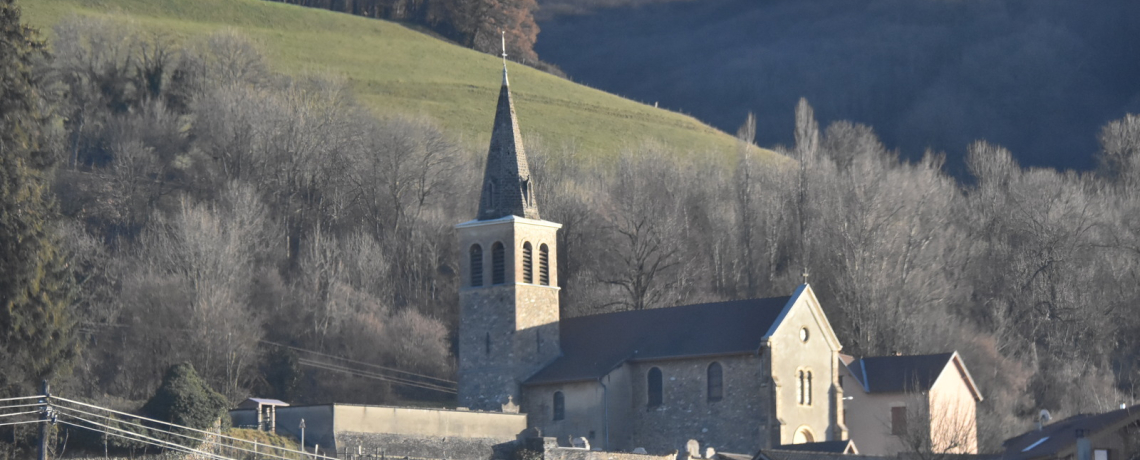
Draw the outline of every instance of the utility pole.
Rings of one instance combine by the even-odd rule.
[[[50,404],[50,387],[48,381],[44,380],[42,383],[42,389],[43,399],[40,401],[44,404],[40,414],[40,434],[38,454],[38,460],[47,460],[48,445],[50,434],[50,425],[49,425],[51,413]]]
[[[300,438],[301,444],[300,442],[301,451],[305,453],[305,444],[304,442],[306,425],[304,419],[302,418],[299,425],[300,433],[301,434]]]

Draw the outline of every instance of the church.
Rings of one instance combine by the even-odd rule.
[[[457,225],[461,277],[458,352],[458,405],[474,410],[495,411],[514,404],[527,416],[527,426],[559,440],[582,437],[601,450],[660,449],[690,438],[724,451],[750,452],[785,444],[847,440],[847,429],[842,422],[843,392],[839,381],[840,345],[809,284],[800,285],[790,296],[612,313],[562,319],[559,308],[557,223],[543,220],[529,170],[505,65],[476,219]]]

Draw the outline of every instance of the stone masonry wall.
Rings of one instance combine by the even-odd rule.
[[[560,355],[558,320],[559,291],[556,285],[546,286],[523,282],[522,248],[525,243],[531,243],[534,281],[538,282],[538,255],[540,246],[545,243],[549,249],[551,283],[556,284],[557,277],[556,224],[511,217],[493,221],[464,223],[457,227],[460,250],[460,269],[464,287],[460,291],[460,309],[458,371],[458,401],[460,406],[478,410],[499,410],[510,397],[517,405],[521,398],[519,383]],[[470,286],[470,248],[477,243],[483,248],[483,286]],[[505,284],[492,285],[493,258],[491,249],[497,241],[505,246]]]
[[[763,444],[761,437],[768,434],[759,428],[765,424],[770,404],[766,384],[769,380],[760,357],[753,355],[676,360],[633,363],[630,374],[633,392],[631,412],[634,429],[628,445],[614,445],[626,451],[640,446],[649,449],[669,448],[683,450],[688,439],[697,439],[702,446],[711,446],[718,451],[739,452],[756,452]],[[663,379],[663,403],[656,407],[647,407],[647,374],[652,367],[661,368]],[[723,370],[723,398],[718,401],[708,401],[707,369],[712,362],[720,363]]]
[[[339,450],[337,458],[349,460],[354,458],[361,460],[401,459],[405,457],[412,459],[470,460],[509,460],[519,444],[515,441],[504,442],[500,440],[484,438],[438,437],[390,434],[344,432],[336,435]]]

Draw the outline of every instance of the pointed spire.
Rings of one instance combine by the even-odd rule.
[[[489,220],[513,215],[533,219],[540,219],[534,192],[534,184],[531,178],[507,77],[505,39],[504,33],[503,42],[503,58],[504,62],[503,79],[497,106],[485,171],[477,220]]]

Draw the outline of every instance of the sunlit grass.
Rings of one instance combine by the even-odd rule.
[[[51,26],[68,15],[110,15],[133,21],[143,30],[180,40],[234,27],[261,45],[275,71],[287,74],[328,73],[346,78],[362,101],[380,115],[397,113],[429,116],[473,145],[488,142],[501,75],[502,60],[425,35],[401,24],[259,0],[20,0],[26,22],[42,29],[49,38]],[[583,154],[600,159],[613,158],[621,149],[649,140],[661,142],[684,154],[692,154],[724,162],[735,149],[734,138],[691,117],[634,102],[514,63],[509,65],[512,90],[524,133],[537,136],[553,147],[573,145]]]

